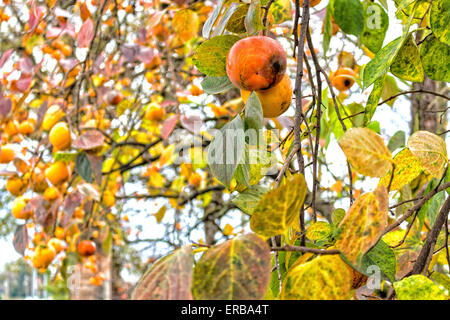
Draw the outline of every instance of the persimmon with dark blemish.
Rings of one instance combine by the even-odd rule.
[[[345,91],[351,88],[355,82],[356,75],[355,71],[350,68],[339,68],[338,70],[330,75],[330,79],[333,86],[334,87],[340,91],[340,92]]]
[[[231,82],[236,86],[241,89],[249,91],[264,90],[270,89],[280,83],[284,76],[286,71],[287,61],[286,53],[280,43],[270,37],[262,36],[252,36],[240,40],[235,43],[230,50],[227,56],[226,68],[227,74]]]

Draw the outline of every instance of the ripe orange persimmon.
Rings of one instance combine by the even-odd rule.
[[[29,219],[32,215],[33,214],[32,210],[28,210],[24,209],[29,200],[28,198],[25,198],[21,196],[16,198],[13,202],[11,211],[13,215],[16,219],[21,219],[25,220]]]
[[[96,249],[96,245],[93,241],[87,240],[83,240],[79,242],[78,247],[78,252],[81,256],[86,257],[91,256],[95,253]]]
[[[322,1],[320,0],[310,0],[309,6],[311,7],[315,7],[317,5]],[[303,4],[303,0],[300,0],[300,3],[299,3],[301,7]]]
[[[77,207],[74,211],[74,215],[73,213],[74,218],[81,219],[83,219],[85,213],[83,209],[81,207]]]
[[[19,132],[19,125],[17,121],[15,120],[11,120],[7,122],[4,127],[4,132],[10,137],[14,136],[15,135]]]
[[[157,104],[151,103],[145,115],[145,117],[147,120],[156,121],[162,121],[165,115],[165,110]]]
[[[69,128],[67,123],[65,122],[59,122],[53,126],[49,134],[49,138],[50,142],[56,150],[64,150],[69,148],[71,144],[71,136]]]
[[[65,44],[61,39],[57,39],[53,40],[51,44],[53,48],[59,49],[63,48]]]
[[[38,269],[46,269],[51,263],[55,257],[56,256],[56,252],[55,251],[52,247],[48,246],[38,246],[35,250],[33,255],[32,262],[34,267]]]
[[[45,176],[53,185],[57,185],[63,182],[68,179],[69,175],[69,170],[67,166],[63,162],[57,161],[45,170]]]
[[[21,122],[19,126],[19,132],[24,135],[27,135],[33,133],[35,128],[33,121],[29,120],[25,120]]]
[[[117,105],[122,101],[123,97],[122,93],[118,92],[114,90],[107,93],[109,94],[106,95],[106,99],[109,104],[112,105]]]
[[[189,181],[189,184],[197,188],[200,187],[202,181],[202,177],[199,173],[195,172],[189,177],[188,183]]]
[[[4,145],[2,145],[0,149],[0,163],[8,163],[12,161],[15,157],[15,152],[12,146],[8,144]]]
[[[18,197],[16,196],[22,195],[25,191],[27,186],[26,185],[20,177],[16,176],[13,176],[9,178],[8,179],[5,187],[7,191],[9,191],[12,195]]]
[[[330,79],[333,86],[340,91],[345,91],[351,88],[355,82],[354,78],[356,78],[356,73],[350,68],[339,68],[338,70],[330,75]]]
[[[67,45],[65,45],[60,49],[63,55],[66,56],[66,57],[71,55],[72,53],[72,48],[71,46],[66,44]]]
[[[277,85],[267,90],[263,90],[255,91],[261,103],[263,111],[263,116],[266,118],[272,118],[277,117],[286,111],[289,107],[291,103],[292,99],[292,88],[291,81],[288,75],[286,74],[281,82]],[[246,103],[252,91],[241,90],[241,96],[244,102]]]
[[[278,84],[283,78],[285,74],[287,63],[287,58],[286,53],[281,45],[275,40],[269,37],[263,36],[252,36],[240,40],[235,43],[230,50],[227,56],[226,65],[227,74],[230,80],[233,84],[241,89],[250,91],[268,89]]]

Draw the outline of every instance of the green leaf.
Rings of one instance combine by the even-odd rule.
[[[222,7],[224,3],[224,0],[219,0],[217,4],[218,5],[215,5],[213,10],[211,14],[203,26],[202,33],[203,38],[207,39],[210,35],[212,28],[220,14]]]
[[[330,4],[328,4],[326,11],[326,13],[324,22],[324,26],[323,45],[323,52],[325,56],[329,48],[330,43],[332,35],[332,30],[331,13]]]
[[[246,15],[244,22],[246,30],[249,35],[253,35],[260,30],[262,30],[263,26],[261,16],[261,9],[260,0],[251,0],[251,2]]]
[[[413,275],[393,283],[393,284],[398,300],[446,300],[447,298],[443,291],[437,285],[433,283],[433,281],[422,275]]]
[[[254,209],[262,197],[268,190],[267,188],[257,185],[255,185],[245,190],[237,195],[232,201],[236,206],[244,212],[250,215],[252,214]]]
[[[241,34],[246,32],[245,25],[245,21],[244,23],[249,8],[249,4],[240,4],[236,11],[233,14],[229,20],[227,24],[226,29],[232,33]]]
[[[350,270],[338,255],[325,255],[314,259],[308,262],[294,266],[287,274],[284,281],[280,298],[284,300],[336,300],[349,299],[351,295],[351,290],[352,278]]]
[[[406,148],[401,151],[397,153],[393,160],[395,165],[394,176],[392,179],[391,188],[390,190],[399,190],[405,185],[409,183],[419,175],[423,170],[423,168],[419,160],[412,154],[408,148]],[[385,176],[380,179],[380,183],[387,188],[391,179],[392,172],[392,168]]]
[[[446,274],[445,274],[438,272],[433,272],[431,276],[434,281],[441,285],[449,292],[450,292],[450,277]]]
[[[413,39],[412,34],[410,34],[405,41],[399,51],[392,64],[390,69],[393,74],[399,78],[409,81],[418,82],[422,82],[424,79],[424,72],[422,64],[420,57],[419,51]]]
[[[139,281],[132,294],[132,300],[192,300],[191,289],[193,268],[194,260],[191,246],[187,245],[160,259],[155,262]]]
[[[253,212],[250,221],[250,226],[253,231],[263,236],[268,237],[275,236],[283,233],[291,227],[299,216],[299,211],[305,199],[307,191],[307,186],[304,178],[302,174],[296,174],[288,180],[285,180],[283,184],[277,188],[269,191],[261,198]]]
[[[364,22],[364,26],[362,31],[360,35],[360,40],[371,52],[376,53],[381,49],[384,41],[385,36],[389,26],[389,18],[387,14],[380,5],[371,3],[365,7]]]
[[[363,79],[364,87],[367,88],[379,78],[384,75],[395,58],[396,55],[401,46],[403,39],[404,38],[400,37],[391,42],[381,49],[369,63],[365,66],[363,74]]]
[[[90,183],[94,182],[93,181],[93,170],[92,170],[90,162],[88,158],[84,152],[82,152],[76,157],[75,164],[75,169],[78,174],[86,181]]]
[[[383,6],[387,11],[388,9],[388,7],[387,0],[379,0],[379,1]]]
[[[432,31],[437,38],[442,42],[450,46],[450,0],[433,0],[430,12],[430,23]]]
[[[244,125],[241,118],[238,114],[234,119],[223,126],[215,136],[208,149],[208,164],[213,175],[228,188],[233,177],[235,171],[243,156],[245,149]]]
[[[108,231],[108,234],[106,238],[102,243],[102,251],[107,255],[109,255],[111,248],[112,248],[113,240],[112,232],[110,231]]]
[[[388,246],[383,240],[379,240],[377,244],[370,250],[364,255],[362,262],[362,270],[364,274],[369,275],[367,272],[370,266],[375,265],[379,267],[382,273],[386,278],[392,282],[395,280],[396,264],[396,258],[393,249]]]
[[[357,36],[360,34],[363,29],[364,25],[364,8],[359,0],[334,0],[333,15],[335,21],[343,32]]]
[[[435,195],[423,205],[420,209],[418,213],[418,217],[420,222],[420,226],[423,226],[424,221],[426,216],[428,218],[430,228],[433,226],[438,213],[442,203],[445,197],[444,193],[440,192]],[[425,188],[424,196],[434,189],[438,187],[439,181],[434,177],[428,184],[426,190]]]
[[[338,226],[339,224],[345,216],[346,215],[346,211],[342,208],[337,208],[339,209],[335,209],[332,214],[332,222],[334,226]]]
[[[427,75],[432,79],[437,81],[441,81],[450,82],[450,46],[443,43],[433,36],[430,36],[421,44],[420,49],[420,53],[422,60],[423,67]]]
[[[237,237],[219,245],[208,249],[202,256],[195,266],[194,271],[192,291],[196,300],[257,300],[263,298],[269,285],[271,269],[270,247],[258,236],[252,233]]]
[[[371,121],[366,125],[366,129],[367,128],[371,130],[380,135],[381,133],[380,129],[380,125],[378,121]]]
[[[379,77],[375,82],[371,93],[370,94],[366,105],[364,117],[364,122],[367,123],[371,120],[375,112],[383,90],[385,81],[386,73],[385,73]]]
[[[226,76],[226,61],[227,55],[232,46],[241,38],[234,35],[220,35],[212,38],[202,43],[197,49],[195,53],[193,58],[193,62],[199,71],[209,76],[219,77]]]
[[[66,163],[69,162],[73,162],[77,157],[79,153],[77,152],[57,152],[53,154],[53,159],[56,161],[61,161]]]
[[[274,19],[274,24],[279,24],[292,18],[291,13],[292,8],[290,0],[275,0],[272,4],[269,10],[269,12],[273,15]]]
[[[326,222],[322,221],[318,221],[309,226],[306,232],[306,236],[309,240],[314,241],[327,239],[332,234],[333,230],[331,226],[331,225]]]
[[[248,127],[248,129],[252,129],[256,131],[256,135],[259,136],[259,131],[263,126],[263,112],[261,103],[255,91],[253,91],[250,95],[245,106],[245,115],[244,119]]]
[[[390,151],[393,152],[397,149],[405,146],[406,142],[405,132],[400,130],[393,135],[389,141],[387,146]]]
[[[224,31],[227,26],[229,21],[234,13],[237,11],[238,7],[238,3],[233,2],[230,5],[223,16],[219,21],[216,26],[212,35],[213,37],[216,36],[223,34]]]
[[[400,91],[397,85],[397,83],[394,77],[387,75],[384,82],[384,85],[381,97],[384,101],[399,93]],[[392,107],[395,102],[397,98],[393,98],[385,103]]]
[[[224,92],[234,87],[234,86],[230,81],[228,77],[229,76],[215,77],[206,76],[201,83],[201,85],[205,93],[212,94],[216,94]]]

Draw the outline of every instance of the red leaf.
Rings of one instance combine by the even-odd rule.
[[[58,37],[62,34],[64,30],[63,28],[55,27],[50,27],[47,29],[46,36],[46,37],[50,39]]]
[[[23,73],[27,75],[30,75],[33,71],[33,61],[28,57],[24,57],[20,59],[19,60],[19,70]]]
[[[190,116],[182,115],[180,119],[181,122],[184,127],[185,128],[190,131],[190,132],[195,134],[200,132],[202,125],[202,120],[199,116],[193,115],[195,116]]]
[[[83,133],[74,141],[73,145],[74,147],[79,149],[88,150],[103,146],[104,142],[104,137],[102,133],[98,131],[94,130],[90,130]]]
[[[139,54],[137,56],[138,59],[142,62],[146,64],[151,62],[155,56],[155,54],[152,48],[141,46],[139,50]]]
[[[37,196],[29,200],[24,209],[25,210],[29,210],[33,211],[36,218],[36,221],[43,226],[45,226],[45,223],[50,212],[47,210],[45,206],[46,202],[43,196]]]
[[[26,225],[18,225],[14,234],[13,243],[15,249],[19,254],[24,255],[26,247],[27,247],[28,239],[28,235]]]
[[[29,20],[28,22],[30,30],[34,30],[34,29],[37,25],[42,14],[43,13],[41,8],[36,6],[33,0],[32,2],[29,15]]]
[[[10,98],[4,99],[5,98],[0,98],[0,114],[4,117],[6,117],[11,110],[12,106],[12,102]]]
[[[18,88],[21,93],[22,91],[22,93],[27,91],[31,83],[32,77],[31,77],[27,75],[23,75],[17,82],[17,88]]]
[[[69,194],[65,199],[63,205],[63,216],[61,220],[61,225],[62,227],[66,227],[69,223],[72,218],[75,209],[81,205],[84,198],[84,195],[77,191],[74,192]]]
[[[1,68],[11,55],[13,53],[13,49],[8,49],[10,50],[5,51],[2,55],[0,59],[0,68]]]
[[[178,115],[175,115],[165,120],[162,126],[161,131],[161,137],[165,140],[168,138],[173,131],[178,121]]]
[[[94,26],[93,22],[89,17],[83,24],[80,30],[77,35],[76,39],[78,47],[84,48],[89,46],[94,36]]]
[[[102,174],[102,158],[101,156],[97,156],[90,154],[86,154],[91,166],[92,171],[93,169],[95,179],[98,184],[101,184]]]

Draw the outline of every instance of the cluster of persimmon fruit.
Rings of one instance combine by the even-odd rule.
[[[46,164],[40,160],[35,165],[31,165],[16,154],[17,145],[14,143],[20,143],[24,137],[33,134],[36,128],[36,120],[30,117],[23,119],[20,123],[16,120],[8,120],[1,126],[2,138],[2,143],[0,147],[0,163],[5,164],[13,163],[18,171],[7,179],[5,187],[10,194],[16,197],[12,204],[11,213],[15,219],[23,220],[30,225],[35,225],[32,221],[34,213],[32,207],[27,205],[30,199],[23,194],[30,188],[34,192],[42,195],[47,202],[46,206],[50,206],[67,191],[68,184],[73,168],[73,162],[53,161]],[[30,258],[33,266],[43,272],[54,260],[57,255],[68,247],[66,242],[80,236],[79,229],[74,225],[67,230],[57,225],[51,237],[42,232],[35,232],[33,242],[35,246],[32,254]],[[53,104],[46,112],[42,121],[41,128],[48,133],[48,138],[54,152],[68,150],[71,146],[72,140],[68,122],[63,120],[65,113],[59,104]],[[92,256],[96,250],[95,242],[88,240],[79,240],[74,243],[73,251],[77,251],[83,257]],[[85,211],[79,206],[74,213],[74,218],[82,219]],[[112,202],[106,198],[105,193],[103,202]]]

